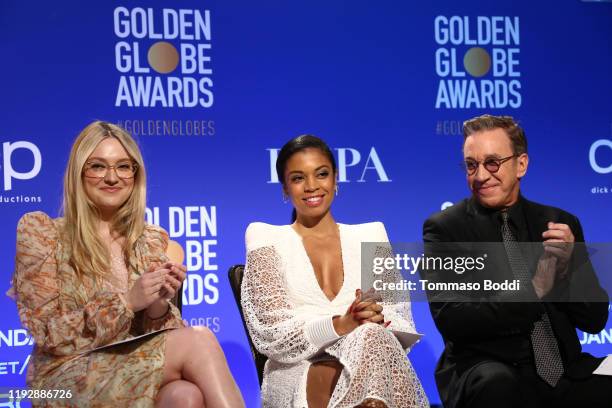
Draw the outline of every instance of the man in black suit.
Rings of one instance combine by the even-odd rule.
[[[440,243],[479,243],[497,242],[503,256],[489,261],[499,266],[502,262],[510,277],[521,278],[522,289],[516,292],[479,293],[467,301],[463,293],[447,291],[429,292],[430,308],[436,324],[445,341],[445,349],[436,367],[436,383],[445,408],[476,407],[612,407],[612,377],[591,374],[602,359],[583,353],[575,329],[593,333],[603,330],[608,318],[608,295],[601,287],[586,254],[583,233],[578,219],[568,212],[529,201],[520,195],[520,180],[526,173],[528,165],[527,144],[523,130],[512,118],[485,115],[465,122],[463,152],[468,184],[473,196],[430,217],[424,224],[423,232],[425,244],[431,249]],[[541,251],[535,262],[530,262],[519,242],[536,242]],[[573,281],[579,282],[580,287],[587,295],[579,301],[568,301],[569,288]],[[475,274],[465,273],[460,279],[481,279]],[[422,278],[434,278],[427,271],[421,271]],[[501,265],[496,271],[501,276]]]

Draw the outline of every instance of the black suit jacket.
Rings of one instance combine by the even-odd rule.
[[[540,318],[545,309],[548,313],[562,353],[567,378],[584,378],[592,373],[601,360],[582,352],[575,328],[591,333],[602,331],[608,319],[608,298],[588,261],[587,267],[580,268],[580,278],[583,286],[596,296],[597,302],[539,302],[531,285],[522,295],[528,301],[508,302],[493,298],[474,302],[454,301],[448,292],[429,293],[430,307],[435,323],[445,342],[445,349],[436,367],[436,380],[439,392],[445,406],[452,407],[460,397],[466,373],[481,362],[493,360],[515,365],[523,362],[527,351],[531,356],[530,335],[534,322]],[[491,228],[491,219],[473,199],[467,199],[432,216],[424,222],[423,237],[425,243],[446,242],[502,242],[501,232]],[[559,209],[531,202],[521,197],[521,204],[529,239],[534,242],[542,241],[542,235],[550,221],[569,225],[577,242],[584,242],[583,231],[577,218],[571,214]]]

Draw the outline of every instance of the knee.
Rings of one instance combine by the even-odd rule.
[[[204,403],[204,399],[202,394],[198,387],[194,385],[184,392],[182,394],[176,402],[177,402],[174,406],[180,407],[195,408],[199,408],[203,407]]]
[[[360,348],[365,355],[376,356],[376,360],[382,362],[391,359],[402,358],[406,355],[392,332],[380,324],[370,323],[366,323],[356,328],[351,334],[351,343]]]
[[[204,404],[204,398],[199,388],[194,384],[190,382],[182,380],[167,383],[159,392],[156,406],[161,407],[172,407],[201,408]]]
[[[189,332],[189,338],[187,344],[191,344],[199,350],[206,350],[211,351],[220,350],[220,346],[213,332],[208,328],[204,326],[195,326],[188,328]]]
[[[220,346],[217,341],[215,336],[211,330],[203,326],[193,326],[172,331],[169,336],[166,344],[166,348],[171,350],[178,355],[184,356],[189,355],[195,352],[200,352],[204,350],[213,353],[218,350],[221,350]]]
[[[466,384],[468,389],[477,394],[495,395],[499,398],[501,396],[515,397],[520,394],[520,386],[519,375],[513,367],[499,362],[489,362],[481,364],[473,369],[468,376]]]
[[[387,331],[382,325],[368,322],[359,326],[355,329],[356,332],[360,332],[364,336],[378,336],[382,335]]]
[[[393,341],[395,338],[393,334],[383,326],[379,324],[371,323],[367,323],[362,325],[355,329],[356,335],[360,336],[370,344],[384,344],[389,341]]]

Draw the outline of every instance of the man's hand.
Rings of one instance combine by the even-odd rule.
[[[540,299],[550,292],[550,291],[554,285],[556,275],[557,263],[557,258],[546,251],[538,261],[536,272],[532,279],[532,283],[536,294]]]
[[[562,278],[567,274],[569,262],[572,254],[575,240],[575,238],[570,228],[567,224],[549,222],[547,231],[543,232],[542,236],[544,239],[544,248],[545,252],[557,258],[557,277]]]
[[[535,290],[538,297],[541,298],[548,294],[553,287],[556,279],[560,279],[565,277],[568,271],[568,266],[573,251],[573,247],[575,239],[571,230],[567,224],[548,222],[548,229],[542,235],[543,239],[544,253],[538,262],[537,269],[532,281]]]

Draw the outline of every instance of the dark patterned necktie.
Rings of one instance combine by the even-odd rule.
[[[562,376],[564,372],[563,364],[560,353],[558,344],[553,332],[548,313],[544,312],[540,320],[536,321],[533,329],[531,333],[531,341],[535,360],[536,370],[539,376],[550,385],[554,387]],[[503,221],[501,230],[505,249],[508,257],[509,262],[515,276],[523,282],[530,282],[532,278],[521,254],[520,248],[516,238],[511,230],[508,222],[509,216],[506,210],[500,213]]]

